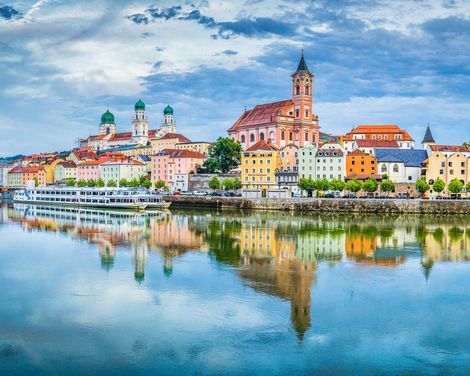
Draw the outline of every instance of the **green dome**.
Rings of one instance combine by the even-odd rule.
[[[104,124],[113,124],[115,123],[115,119],[113,114],[108,110],[102,115],[101,119],[101,123]]]
[[[138,110],[145,110],[145,105],[139,98],[139,101],[135,104],[135,108],[136,112]]]
[[[174,111],[172,107],[168,105],[164,108],[164,115],[173,115]]]

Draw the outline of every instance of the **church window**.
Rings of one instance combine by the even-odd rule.
[[[263,131],[262,133],[261,131],[260,136],[260,140],[264,140],[265,138]]]
[[[242,135],[241,138],[241,142],[244,143],[245,143],[245,135]]]
[[[300,86],[296,86],[296,95],[300,95]]]
[[[309,116],[309,110],[305,110],[305,117],[308,118]]]
[[[296,109],[296,117],[300,117],[300,110],[298,109]]]
[[[252,134],[250,136],[250,142],[254,142],[255,138],[255,136],[256,135]]]
[[[305,94],[308,95],[309,95],[309,88],[307,85],[305,88]]]
[[[106,134],[110,134],[110,128],[108,128],[110,127],[106,128]]]
[[[308,141],[309,140],[309,136],[308,132],[305,132],[305,141]]]
[[[386,173],[387,172],[387,168],[385,164],[383,166],[382,164],[381,171],[382,173]]]
[[[281,140],[285,140],[285,133],[283,130],[281,133]]]
[[[398,164],[394,164],[393,168],[393,172],[397,173],[399,171],[399,167]]]

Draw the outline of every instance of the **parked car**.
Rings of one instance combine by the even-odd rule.
[[[408,194],[405,194],[401,193],[397,195],[396,198],[401,199],[408,199],[410,198]]]
[[[222,194],[224,193],[220,192],[215,191],[217,192],[213,192],[212,191],[211,196],[219,196],[219,197],[224,195]]]
[[[235,193],[233,192],[225,192],[224,191],[223,196],[228,197],[234,197],[235,195]]]
[[[323,198],[335,198],[335,197],[334,193],[330,192],[326,193],[323,195]]]
[[[346,194],[342,197],[344,198],[355,199],[356,197],[356,195],[352,193],[348,193],[350,194]]]

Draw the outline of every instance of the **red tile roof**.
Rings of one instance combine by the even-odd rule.
[[[360,139],[362,140],[355,140],[356,143],[358,147],[368,147],[387,148],[399,148],[399,144],[394,140],[366,140]]]
[[[182,149],[164,149],[164,150],[156,154],[156,156],[168,156],[171,158],[199,158],[204,159],[207,157],[203,154],[195,151]]]
[[[267,150],[272,150],[277,151],[279,150],[276,146],[271,143],[264,140],[261,140],[259,141],[250,147],[246,149],[246,151],[250,151]]]
[[[343,137],[343,140],[354,140],[353,135],[356,134],[401,134],[402,138],[399,140],[408,141],[413,141],[413,140],[407,131],[401,129],[396,125],[359,125],[350,132]]]
[[[79,161],[86,160],[96,160],[99,158],[97,154],[91,151],[87,150],[79,150],[81,149],[78,150],[73,152],[73,153]]]
[[[276,117],[280,114],[287,116],[293,116],[288,114],[289,110],[293,108],[294,102],[290,99],[281,101],[258,105],[250,110],[246,110],[242,115],[237,121],[228,131],[233,131],[241,127],[270,123],[276,120]]]
[[[470,152],[470,145],[430,145],[431,150],[435,151],[446,152]]]
[[[183,135],[182,134],[174,133],[168,133],[159,139],[170,139],[177,138],[178,140],[178,142],[185,143],[191,143],[192,141]]]
[[[57,164],[60,165],[66,168],[72,168],[76,167],[76,165],[74,161],[68,160],[70,161],[66,161],[60,162]]]
[[[366,153],[359,149],[355,149],[354,151],[348,153],[347,155],[350,156],[370,156],[370,154]]]
[[[40,171],[45,171],[40,167],[16,167],[9,171],[11,172],[8,173],[36,173]]]
[[[120,133],[116,133],[111,136],[109,140],[110,141],[115,141],[130,140],[132,137],[132,132],[122,132]]]
[[[88,166],[95,165],[99,165],[111,159],[109,158],[111,157],[100,157],[100,158],[96,160],[84,161],[79,163],[77,167],[88,165]]]

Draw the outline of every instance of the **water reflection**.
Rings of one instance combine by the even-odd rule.
[[[359,266],[368,266],[392,268],[405,264],[408,260],[415,259],[419,260],[425,278],[429,280],[434,263],[445,261],[467,261],[470,256],[470,227],[465,219],[452,217],[401,216],[403,217],[323,215],[316,214],[300,215],[272,212],[249,212],[186,211],[137,213],[133,212],[23,205],[16,204],[11,207],[1,206],[0,223],[10,222],[18,224],[28,231],[55,232],[64,234],[74,239],[96,245],[102,268],[110,274],[121,249],[130,251],[134,269],[134,280],[140,284],[145,281],[146,264],[151,252],[162,256],[164,276],[171,278],[173,271],[173,260],[189,252],[204,252],[219,265],[233,268],[240,281],[255,291],[289,301],[292,327],[301,341],[311,326],[311,309],[312,289],[318,279],[318,267],[322,264],[332,268],[338,263],[353,263]]]

